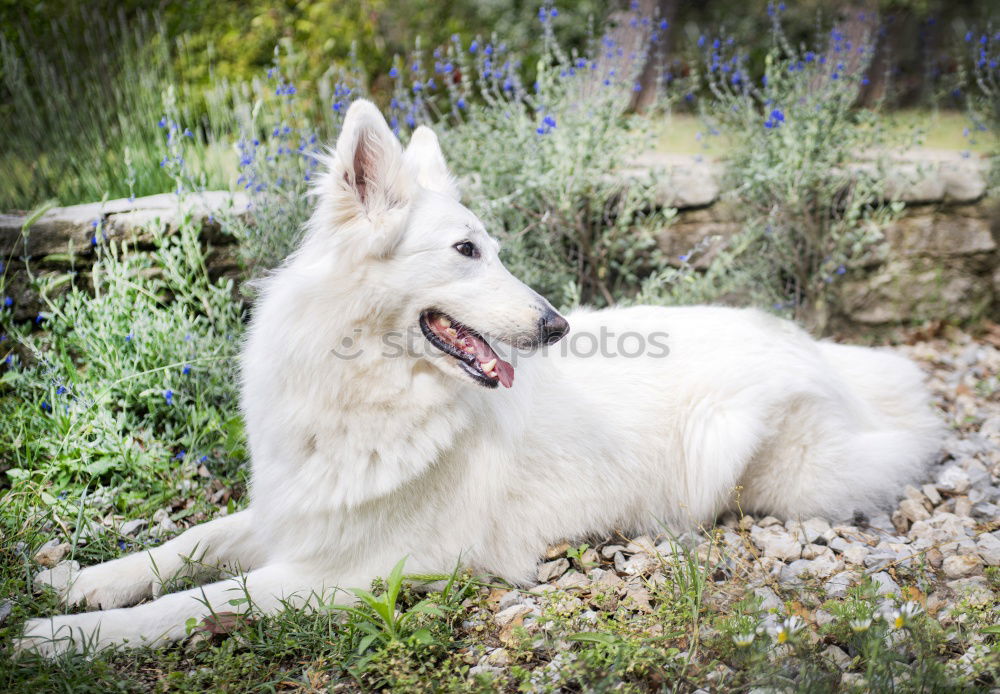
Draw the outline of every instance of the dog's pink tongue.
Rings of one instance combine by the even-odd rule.
[[[514,376],[514,371],[513,366],[500,358],[485,342],[472,336],[471,341],[474,351],[473,353],[477,360],[481,364],[486,364],[490,361],[496,359],[496,365],[494,369],[501,384],[506,388],[510,388],[513,382]]]
[[[514,378],[514,369],[512,365],[497,357],[497,365],[495,368],[499,380],[502,385],[507,388],[511,388]]]

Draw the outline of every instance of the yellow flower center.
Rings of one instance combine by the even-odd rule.
[[[778,633],[778,643],[784,644],[788,639],[788,631],[783,630]]]

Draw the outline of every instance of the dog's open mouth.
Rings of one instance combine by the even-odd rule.
[[[429,342],[440,350],[457,360],[462,367],[474,380],[487,387],[495,387],[499,383],[507,388],[511,387],[514,377],[514,367],[499,357],[481,335],[466,326],[438,311],[428,310],[420,316],[420,326],[424,335]]]

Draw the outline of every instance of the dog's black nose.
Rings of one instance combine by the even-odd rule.
[[[542,317],[540,325],[540,334],[541,340],[544,344],[549,345],[557,342],[569,332],[569,325],[566,319],[552,309],[548,309]]]

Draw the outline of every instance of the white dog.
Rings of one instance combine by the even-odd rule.
[[[242,356],[242,404],[253,458],[249,509],[191,528],[162,546],[85,569],[61,590],[68,605],[84,602],[99,611],[29,621],[17,647],[51,653],[117,644],[158,645],[184,638],[187,619],[235,609],[228,601],[247,592],[256,608],[265,612],[315,600],[346,599],[338,587],[365,587],[405,555],[412,573],[448,573],[458,562],[522,585],[530,580],[548,543],[591,535],[691,527],[734,507],[788,517],[835,516],[879,507],[920,474],[938,447],[940,429],[915,365],[886,352],[815,341],[793,324],[760,312],[716,307],[636,308],[575,312],[566,319],[501,265],[496,244],[476,216],[463,207],[432,130],[418,127],[405,153],[372,103],[357,101],[347,115],[302,245],[264,284]],[[192,570],[190,559],[239,575],[191,590],[158,596],[166,578]],[[529,356],[511,353],[510,347],[548,347]]]

